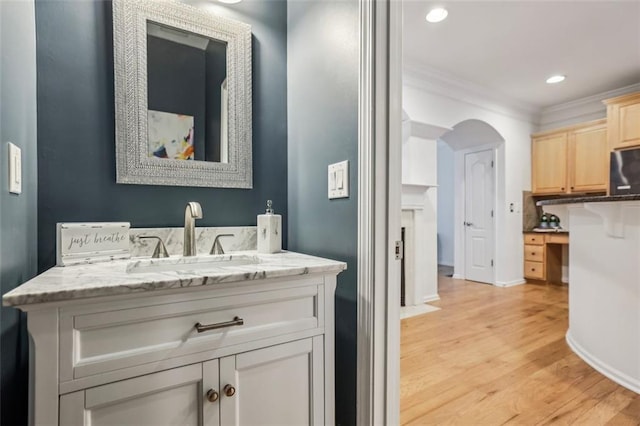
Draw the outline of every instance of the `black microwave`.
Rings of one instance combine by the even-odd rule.
[[[640,148],[628,150],[611,152],[610,173],[610,191],[611,195],[640,194]]]

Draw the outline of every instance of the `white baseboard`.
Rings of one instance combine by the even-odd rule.
[[[443,262],[438,262],[438,266],[441,266],[454,267],[454,264],[451,264]]]
[[[516,279],[518,280],[506,281],[497,281],[495,282],[495,286],[502,287],[509,287],[524,284],[527,282],[523,279]]]
[[[566,341],[575,354],[596,370],[618,384],[636,393],[640,393],[640,381],[608,365],[592,355],[573,339],[573,338],[569,329],[566,334]]]
[[[433,294],[435,295],[430,295],[426,296],[423,298],[423,302],[426,303],[440,300],[440,298],[438,294]]]
[[[464,280],[465,278],[465,277],[459,274],[455,274],[455,272],[452,277],[453,279],[457,279]]]
[[[564,276],[561,278],[561,282],[565,284],[568,284],[569,283],[569,279],[568,276]]]

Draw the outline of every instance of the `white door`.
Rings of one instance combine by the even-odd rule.
[[[127,426],[158,425],[202,425],[201,416],[206,390],[202,382],[202,364],[195,364],[104,385],[60,396],[60,425],[70,426],[83,425],[89,426],[114,425]],[[219,417],[212,419],[206,419],[204,425],[218,425]]]
[[[494,171],[493,166],[494,150],[486,150],[477,152],[465,154],[465,279],[486,283],[493,283],[494,279],[493,267],[494,245]]]
[[[221,424],[225,426],[292,425],[292,426],[315,425],[319,426],[324,424],[324,385],[323,336],[304,339],[227,357],[220,359],[220,377],[221,397],[220,402]]]

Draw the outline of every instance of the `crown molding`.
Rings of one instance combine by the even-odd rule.
[[[635,92],[640,92],[640,83],[637,83],[616,89],[600,93],[575,100],[543,108],[540,115],[540,130],[551,129],[577,123],[606,117],[606,105],[602,102],[604,100]]]
[[[455,77],[426,65],[410,61],[406,61],[403,66],[403,85],[420,89],[458,101],[464,102],[483,109],[530,123],[538,124],[540,117],[541,108],[496,93],[496,91],[466,80]]]

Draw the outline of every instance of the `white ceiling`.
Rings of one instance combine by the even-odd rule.
[[[640,82],[640,0],[622,1],[519,1],[515,0],[493,1],[447,1],[443,2],[404,0],[403,5],[404,22],[403,35],[404,63],[407,68],[423,68],[442,73],[452,78],[477,85],[513,100],[538,108],[551,106]],[[433,7],[443,5],[449,10],[449,17],[438,25],[426,23],[425,15]],[[545,83],[546,78],[555,74],[564,74],[568,77],[562,84],[550,85]]]

